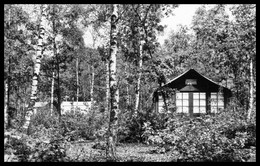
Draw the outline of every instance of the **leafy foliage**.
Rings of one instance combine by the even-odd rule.
[[[145,131],[143,134],[147,144],[155,144],[158,146],[157,153],[165,153],[170,150],[175,156],[173,161],[248,161],[252,152],[251,146],[255,146],[255,125],[246,123],[245,118],[242,118],[237,114],[232,111],[227,111],[227,110],[215,116],[210,116],[208,115],[192,119],[185,117],[182,118],[178,117],[172,118],[167,121],[165,128],[157,130],[152,127],[150,122],[145,123],[144,127]]]

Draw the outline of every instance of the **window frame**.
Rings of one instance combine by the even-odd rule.
[[[219,113],[220,108],[221,109],[224,109],[225,108],[224,93],[222,92],[211,92],[210,95],[210,113],[211,113],[215,113],[213,114]],[[216,95],[216,98],[212,98],[212,94]],[[219,101],[221,101],[224,103],[220,105],[219,105]],[[216,105],[211,104],[214,102],[216,102]],[[214,111],[214,112],[213,111],[212,107],[213,108],[215,108]]]
[[[188,114],[189,112],[189,99],[190,101],[189,96],[189,92],[176,92],[176,101],[175,99],[176,103],[176,113],[179,113]],[[177,105],[177,102],[178,100],[181,101],[181,105]],[[187,101],[187,105],[184,106],[184,100]],[[178,94],[181,94],[181,98],[178,98]],[[188,94],[185,96],[185,100],[183,97],[184,95],[182,94]],[[187,111],[184,112],[183,110],[184,110],[185,107],[185,111],[187,108]],[[181,107],[181,111],[179,112],[178,109],[180,109]],[[186,97],[187,95],[187,99]]]
[[[193,101],[192,101],[193,103],[193,114],[206,114],[207,110],[206,112],[207,105],[207,101],[206,103],[207,99],[206,92],[193,92]],[[195,103],[194,101],[198,101],[198,105],[195,106],[194,103]],[[195,109],[194,108],[198,108],[198,112],[194,112]],[[203,112],[201,112],[201,108],[203,108],[206,110]],[[194,97],[196,93],[197,95],[198,93],[198,98],[196,98]],[[201,101],[204,101],[204,105],[201,105]],[[204,94],[204,96],[205,97],[201,98],[202,95],[200,94]]]

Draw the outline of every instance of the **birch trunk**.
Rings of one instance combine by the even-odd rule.
[[[43,56],[42,54],[43,52],[43,45],[44,29],[42,21],[42,19],[44,12],[44,8],[46,8],[46,5],[43,5],[39,8],[41,8],[40,25],[39,32],[38,44],[37,46],[36,61],[34,67],[34,72],[32,82],[32,88],[31,93],[30,100],[29,104],[28,109],[25,116],[25,122],[23,126],[23,128],[27,133],[29,136],[30,132],[30,127],[29,127],[31,119],[33,112],[36,112],[35,103],[35,102],[37,98],[37,91],[38,79],[40,71],[41,64],[41,60]]]
[[[51,103],[50,108],[51,106],[50,111],[52,117],[53,112],[53,108],[54,94],[54,84],[55,72],[53,72],[52,77],[51,91]]]
[[[127,100],[126,103],[127,101],[126,105],[127,103],[127,108],[129,108],[130,104],[129,90],[129,86],[128,84],[126,88],[127,96]]]
[[[60,85],[60,81],[59,64],[59,60],[57,47],[56,43],[56,39],[55,39],[57,34],[56,29],[55,19],[52,19],[53,36],[53,50],[54,56],[56,59],[56,66],[57,82],[57,110],[59,118],[59,122],[60,121],[61,115],[61,102]],[[53,12],[54,14],[55,12],[55,5],[52,6]]]
[[[110,106],[109,101],[110,90],[109,75],[109,61],[106,61],[106,68],[107,66],[106,74],[107,78],[106,76],[106,102],[107,114],[109,111],[109,104]]]
[[[92,70],[91,83],[91,89],[90,93],[91,99],[91,111],[93,107],[94,98],[93,96],[94,94],[94,81],[95,75],[94,70],[94,66],[93,65],[91,66]]]
[[[5,103],[4,112],[4,116],[5,120],[4,118],[5,125],[4,127],[5,129],[8,128],[9,124],[9,117],[8,112],[9,108],[10,90],[9,91],[10,83],[10,65],[11,61],[10,56],[12,55],[8,54],[8,71],[6,80],[4,84],[5,88],[5,101],[4,105]],[[9,17],[8,20],[9,22],[8,23],[10,28],[11,20],[11,5],[10,5],[8,16]],[[10,52],[13,53],[13,51]]]
[[[107,146],[106,153],[107,159],[111,160],[115,160],[116,158],[116,144],[115,146],[116,140],[117,131],[118,117],[118,90],[116,76],[116,64],[117,44],[117,31],[116,26],[117,14],[118,10],[117,9],[117,5],[114,4],[112,7],[113,8],[113,12],[111,18],[111,23],[110,44],[110,55],[109,59],[110,65],[109,69],[110,73],[110,102],[111,106],[110,109],[109,124],[107,136]]]
[[[130,98],[129,94],[130,96],[129,91],[129,84],[127,84],[126,89],[126,94],[127,92],[126,97],[126,104],[127,110],[130,106]],[[128,72],[127,70],[125,71],[127,75],[127,80],[129,80],[130,64],[129,66],[128,64]]]
[[[136,100],[134,112],[134,116],[136,116],[138,111],[140,100],[140,87],[142,74],[142,70],[143,60],[142,61],[143,54],[142,56],[143,52],[142,50],[143,46],[143,42],[144,44],[143,40],[140,45],[140,49],[139,50],[140,55],[139,59],[140,57],[139,64],[139,72],[137,84],[136,95]]]
[[[249,104],[249,108],[247,118],[248,121],[250,121],[251,116],[253,108],[253,81],[254,83],[253,76],[253,61],[251,57],[250,62],[250,95]]]
[[[5,103],[4,112],[4,123],[5,121],[4,125],[5,124],[4,128],[6,129],[8,126],[8,87],[9,89],[8,85],[7,81],[8,83],[7,79],[4,83],[5,89],[5,98],[4,102],[5,100],[4,105]]]
[[[75,107],[78,107],[78,103],[79,89],[79,84],[78,71],[79,70],[78,67],[78,58],[77,56],[76,63],[76,76],[77,86],[76,84],[77,87],[76,92],[76,96],[77,106]]]

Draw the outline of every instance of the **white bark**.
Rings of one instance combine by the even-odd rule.
[[[4,121],[5,123],[4,128],[6,129],[8,127],[9,123],[9,114],[8,116],[9,103],[10,89],[9,91],[10,79],[10,59],[11,55],[9,53],[8,55],[8,62],[7,67],[8,65],[8,71],[6,81],[4,82],[5,92],[4,108]],[[10,5],[8,16],[8,21],[9,21],[8,23],[10,28],[11,18],[11,5]],[[13,51],[10,52],[13,53]]]
[[[248,121],[250,121],[251,116],[253,108],[253,98],[254,100],[253,93],[253,86],[254,82],[253,77],[253,61],[251,57],[250,62],[250,95],[249,104],[249,108],[247,118]]]
[[[142,50],[144,42],[142,41],[141,40],[139,51],[140,55],[139,59],[140,57],[139,64],[139,72],[137,84],[136,94],[136,98],[135,109],[134,115],[136,115],[138,111],[140,100],[140,88],[142,73],[143,59],[142,61],[143,54],[143,50]]]
[[[106,68],[107,66],[106,74],[107,78],[106,76],[106,89],[107,87],[106,92],[106,100],[107,114],[109,111],[109,104],[110,106],[109,101],[110,90],[109,79],[109,63],[110,62],[106,61]]]
[[[31,114],[32,116],[33,112],[36,112],[35,103],[35,102],[37,98],[37,91],[38,79],[40,71],[42,55],[43,47],[43,43],[44,29],[42,19],[43,12],[46,7],[46,5],[42,5],[41,8],[40,24],[39,33],[38,43],[37,48],[36,57],[36,61],[34,67],[34,73],[32,81],[32,87],[30,101],[28,109],[25,116],[25,122],[23,126],[24,129],[28,132],[29,127],[31,119]]]
[[[51,103],[50,108],[51,106],[50,111],[52,117],[53,112],[53,108],[54,94],[54,82],[55,76],[55,72],[53,72],[52,77],[51,91]]]
[[[126,88],[127,96],[127,102],[126,100],[127,104],[127,108],[130,104],[130,100],[129,93],[129,86],[128,84]]]
[[[76,87],[77,85],[76,92],[76,99],[77,103],[76,107],[78,107],[78,103],[79,89],[79,83],[78,72],[79,68],[78,70],[79,66],[78,68],[79,64],[78,66],[78,58],[77,56],[76,63],[76,81],[77,81],[76,85],[77,83]]]
[[[116,64],[117,44],[117,27],[116,29],[117,11],[118,13],[117,5],[113,4],[113,12],[111,16],[111,24],[110,43],[110,61],[109,59],[110,65],[110,104],[111,102],[110,109],[109,125],[108,130],[107,147],[106,152],[107,158],[114,159],[116,158],[116,146],[115,144],[117,140],[116,139],[117,134],[118,114],[118,89],[117,85],[116,68]]]
[[[8,107],[8,87],[9,89],[7,81],[7,79],[4,83],[5,89],[5,98],[4,102],[5,100],[4,105],[5,103],[4,112],[4,123],[5,125],[4,128],[5,126],[5,130],[8,124],[8,111],[7,113]]]
[[[91,110],[93,107],[94,99],[93,95],[94,97],[94,81],[95,75],[94,70],[94,66],[92,66],[92,71],[91,84],[91,89],[90,93],[91,99]]]

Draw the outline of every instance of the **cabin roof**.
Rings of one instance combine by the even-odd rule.
[[[183,73],[178,76],[167,82],[164,86],[172,82],[173,82],[179,78],[187,74],[187,73],[194,72],[195,72],[203,77],[209,81],[219,86],[223,86],[222,87],[224,86],[220,85],[216,82],[210,79],[205,76],[202,75],[194,69],[189,69],[187,70]]]
[[[229,89],[221,85],[216,82],[205,76],[204,76],[198,72],[194,69],[188,69],[190,70],[186,70],[185,72],[174,78],[162,86],[163,87],[168,87],[175,88],[179,90],[184,91],[186,90],[189,91],[188,87],[183,87],[184,84],[186,79],[197,79],[203,82],[203,85],[200,86],[203,86],[199,88],[215,91],[219,91],[217,90],[221,87],[226,91],[232,92]],[[195,85],[193,88],[194,90],[199,87]]]

